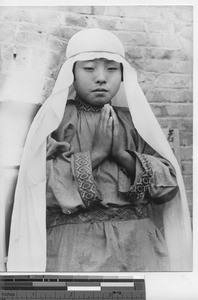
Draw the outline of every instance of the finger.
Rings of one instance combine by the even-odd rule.
[[[103,109],[102,107],[100,114],[98,122],[98,124],[99,126],[102,120],[103,113]]]
[[[108,124],[107,122],[109,128],[112,128],[113,124],[113,119],[111,115],[108,120]]]
[[[107,125],[106,129],[107,128],[106,132],[108,132],[108,134],[112,140],[113,136],[113,120],[112,116],[110,116],[108,121]]]
[[[117,134],[118,134],[119,128],[119,124],[117,116],[115,112],[111,106],[111,113],[113,120],[113,125],[114,133]]]
[[[101,127],[103,122],[105,109],[105,106],[103,106],[103,108],[101,110],[98,122],[98,126]]]
[[[114,107],[110,107],[111,113],[112,116],[115,121],[118,122],[117,116],[113,108]]]
[[[106,114],[110,114],[111,106],[109,104],[105,104],[103,108],[103,113]]]
[[[110,107],[107,103],[104,107],[104,109],[102,113],[102,120],[101,120],[103,123],[104,127],[106,127],[108,123],[110,116]]]

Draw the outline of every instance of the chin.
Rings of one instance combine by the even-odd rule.
[[[98,102],[100,101],[97,102],[92,104],[92,105],[100,107],[100,106],[104,106],[104,105],[109,103],[110,105],[110,101],[104,102]]]
[[[98,106],[104,106],[104,105],[109,103],[112,101],[109,99],[102,99],[102,97],[99,97],[97,100],[93,101],[93,105]]]

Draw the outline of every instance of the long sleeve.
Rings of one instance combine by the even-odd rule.
[[[88,150],[87,152],[83,152],[77,153],[74,154],[74,174],[75,180],[77,184],[78,190],[81,196],[81,198],[86,207],[91,207],[101,202],[102,200],[102,196],[94,180],[92,173],[92,169],[91,162],[90,153]]]
[[[134,182],[130,182],[130,178],[122,179],[128,177],[127,174],[122,171],[120,173],[120,185],[119,190],[124,194],[126,199],[134,204],[138,204],[143,203],[149,200],[156,204],[161,204],[168,201],[172,200],[175,196],[178,190],[178,187],[176,179],[175,171],[171,164],[157,153],[139,136],[137,138],[137,146],[136,151],[125,149],[134,157],[136,164],[135,170],[136,170],[135,178]],[[124,181],[126,184],[122,185]]]
[[[47,175],[47,206],[51,208],[59,206],[65,214],[73,213],[78,210],[79,207],[84,208],[89,208],[99,203],[102,199],[101,194],[92,174],[92,170],[90,152],[83,149],[80,146],[77,129],[78,123],[78,117],[76,107],[70,104],[66,111],[62,122],[56,131],[49,136],[47,142],[47,167],[46,171]]]
[[[92,175],[92,171],[90,155],[89,151],[83,152],[74,153],[71,146],[67,142],[63,142],[59,143],[49,137],[48,142],[48,152],[50,155],[47,160],[47,193],[48,205],[57,202],[61,207],[64,213],[68,213],[75,212],[78,206],[84,207],[91,207],[97,204],[102,200],[100,192],[94,180]],[[59,146],[66,149],[61,154],[57,154]],[[58,155],[55,158],[52,156],[56,154]],[[51,152],[53,148],[54,152]],[[51,144],[49,147],[49,143]]]
[[[84,206],[80,196],[77,189],[74,178],[72,174],[71,167],[72,162],[73,152],[68,142],[64,142],[59,143],[50,137],[48,137],[48,152],[46,168],[47,184],[46,189],[47,207],[60,207],[64,213],[72,213],[76,211],[76,207],[80,206]],[[59,154],[59,147],[64,147],[65,151]]]

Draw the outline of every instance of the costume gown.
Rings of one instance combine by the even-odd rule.
[[[167,250],[163,235],[163,229],[161,217],[162,206],[168,201],[173,201],[178,189],[174,170],[171,164],[152,149],[140,136],[134,126],[128,108],[122,107],[114,107],[119,122],[120,142],[125,150],[134,157],[136,166],[135,180],[132,180],[126,170],[117,165],[111,158],[105,159],[96,169],[92,170],[90,155],[93,140],[100,114],[100,108],[93,107],[76,98],[75,100],[68,100],[62,121],[58,128],[48,137],[47,150],[47,165],[46,169],[47,177],[46,193],[47,209],[47,262],[46,271],[82,272],[117,271],[168,271],[169,267]]]

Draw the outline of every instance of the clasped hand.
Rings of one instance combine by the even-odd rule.
[[[97,165],[106,158],[110,156],[112,159],[117,160],[121,154],[124,150],[121,147],[120,139],[119,134],[119,123],[115,112],[111,106],[109,104],[105,104],[101,111],[101,112],[98,125],[95,134],[93,142],[92,155],[93,161],[94,159],[95,166]]]

